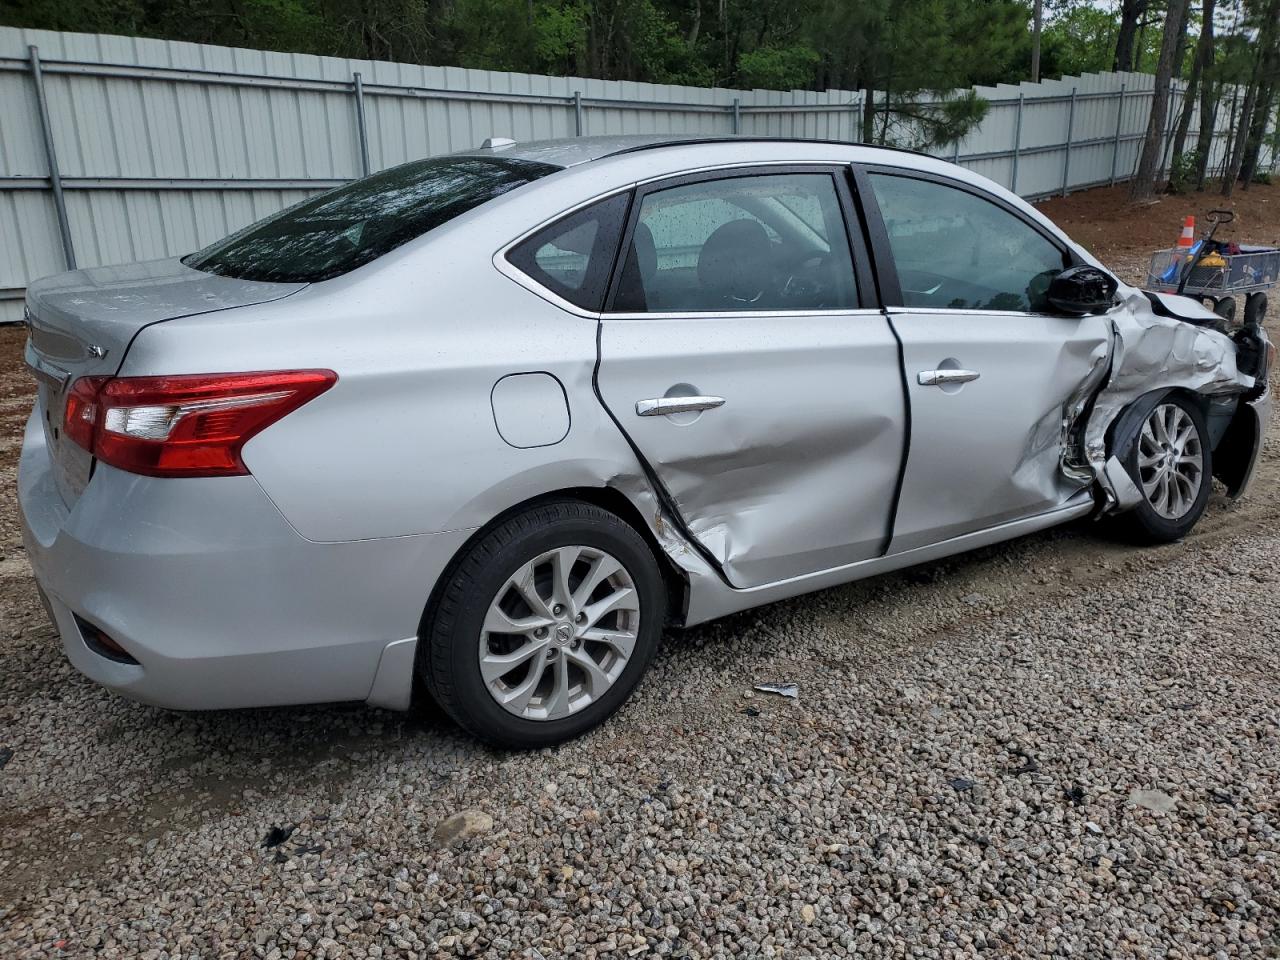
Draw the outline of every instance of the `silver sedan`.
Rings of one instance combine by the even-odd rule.
[[[1179,539],[1195,525],[1218,477],[1231,497],[1245,490],[1262,443],[1271,348],[1254,313],[1236,328],[1193,299],[1145,293],[1120,283],[1035,209],[981,176],[925,156],[855,145],[777,140],[683,140],[647,137],[487,143],[473,152],[401,165],[308,200],[184,258],[63,273],[28,288],[26,358],[40,385],[21,455],[19,490],[28,554],[69,658],[82,673],[131,698],[183,710],[353,700],[401,710],[429,695],[475,736],[516,747],[554,743],[598,725],[627,699],[651,660],[664,630],[1093,516],[1146,543]]]

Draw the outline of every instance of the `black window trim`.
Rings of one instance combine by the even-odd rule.
[[[605,190],[540,221],[500,247],[491,258],[492,265],[504,276],[560,309],[579,317],[596,321],[602,316],[601,312],[589,310],[571,302],[526,273],[508,259],[508,254],[544,230],[594,205],[620,195],[628,195],[628,209],[624,219],[625,224],[634,205],[634,183]],[[620,243],[614,251],[606,291],[606,299],[612,288],[613,278],[622,247]]]
[[[1062,253],[1064,269],[1084,264],[1083,260],[1058,237],[1006,200],[976,185],[932,172],[888,165],[853,163],[852,169],[859,200],[865,217],[871,246],[875,253],[874,259],[881,298],[886,308],[929,311],[933,308],[905,305],[886,226],[870,178],[874,174],[925,181],[956,189],[993,204],[1034,230]],[[1036,316],[1061,316],[1057,314],[1035,311],[996,311],[977,308],[935,308],[949,313],[973,313]]]
[[[518,252],[541,235],[592,209],[616,200],[621,200],[620,223],[625,226],[630,210],[630,186],[594,198],[554,217],[502,248],[498,255],[509,268],[536,286],[538,292],[544,292],[556,302],[566,304],[576,312],[595,317],[599,315],[600,310],[577,303],[551,285],[538,278],[517,261]],[[599,303],[603,305],[611,287],[613,271],[621,243],[614,243],[612,251],[601,245],[609,239],[602,234],[594,238],[591,251],[588,255],[588,269],[599,270],[604,284]],[[592,262],[598,253],[603,261],[597,265]]]
[[[879,312],[881,308],[861,226],[847,178],[848,164],[828,161],[810,163],[790,161],[766,161],[710,168],[647,180],[636,186],[604,303],[603,319],[666,319],[697,316],[736,317],[828,315],[846,315],[871,311]],[[825,174],[830,177],[839,202],[853,266],[858,304],[853,307],[830,310],[665,311],[659,312],[614,311],[613,307],[625,261],[625,252],[629,249],[644,197],[650,194],[693,183],[753,177],[793,174]]]

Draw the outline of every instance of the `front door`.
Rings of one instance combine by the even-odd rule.
[[[1053,510],[1086,485],[1061,470],[1064,430],[1081,386],[1105,364],[1112,329],[1106,316],[1070,317],[1048,313],[1044,299],[1049,279],[1067,265],[1067,251],[1051,234],[972,188],[899,172],[872,171],[864,177],[879,208],[900,291],[900,303],[887,308],[901,342],[911,410],[911,441],[890,552],[895,553]]]
[[[602,400],[663,485],[687,529],[738,588],[760,585],[879,556],[887,546],[892,503],[904,451],[905,409],[896,342],[886,317],[868,301],[871,284],[846,228],[849,200],[844,172],[820,167],[759,167],[660,183],[640,191],[633,206],[623,260],[602,325],[598,382]]]

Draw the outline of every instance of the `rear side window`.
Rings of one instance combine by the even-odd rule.
[[[611,309],[616,312],[764,312],[850,309],[858,304],[850,249],[835,183],[829,173],[739,175],[698,181],[649,192],[643,196]]]
[[[409,241],[494,198],[562,168],[546,164],[514,159],[456,156],[409,162],[313,197],[258,222],[183,259],[193,269],[241,279],[272,282],[317,282],[335,277],[370,262]]]
[[[509,251],[507,258],[512,265],[557,295],[583,309],[598,312],[602,307],[627,210],[629,194],[619,194],[598,202],[569,215],[542,229]]]

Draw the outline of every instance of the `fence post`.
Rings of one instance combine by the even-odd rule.
[[[852,101],[852,116],[851,141],[854,143],[861,143],[861,129],[862,99],[866,92],[860,90],[855,92],[855,95]]]
[[[575,135],[579,137],[583,136],[583,108],[581,91],[575,89],[573,97],[573,101],[575,116]]]
[[[361,72],[353,72],[353,85],[357,119],[358,136],[362,168],[362,175],[367,176],[371,173],[368,145],[363,86]]]
[[[1110,175],[1110,185],[1114,186],[1116,182],[1116,174],[1122,127],[1124,99],[1126,84],[1122,82],[1119,92],[1117,111],[1117,116]]]
[[[1017,194],[1017,184],[1022,120],[1024,101],[1024,92],[1020,90],[1017,102],[1017,110],[1015,122],[1012,158],[1011,192]]]
[[[59,166],[57,160],[53,135],[38,47],[29,45],[29,59],[39,112],[56,215],[67,269],[73,270],[77,268]]]
[[[1062,192],[1063,197],[1068,196],[1069,180],[1069,170],[1073,132],[1074,116],[1077,97],[1077,88],[1073,86],[1069,109],[1067,137],[1065,147]]]
[[[734,97],[732,105],[732,133],[736,135],[740,133],[740,98]]]

